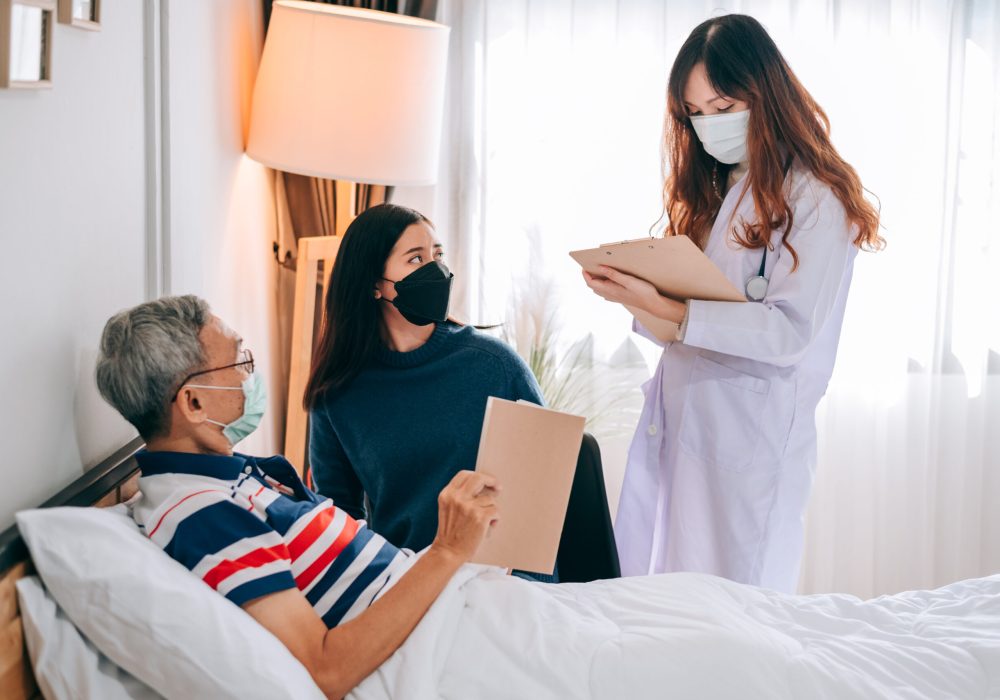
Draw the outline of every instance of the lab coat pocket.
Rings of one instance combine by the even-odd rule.
[[[762,438],[762,424],[770,390],[770,380],[754,376],[699,356],[694,361],[685,399],[679,434],[679,444],[681,449],[699,461],[722,470],[739,472],[748,469],[752,465]]]

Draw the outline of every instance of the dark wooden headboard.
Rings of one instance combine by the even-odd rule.
[[[15,524],[0,534],[0,698],[7,700],[24,700],[41,697],[33,675],[24,640],[15,586],[16,580],[34,572],[30,557],[22,537]],[[134,456],[143,446],[141,438],[135,438],[61,491],[40,505],[40,507],[73,506],[110,506],[126,500],[135,493],[139,469]]]

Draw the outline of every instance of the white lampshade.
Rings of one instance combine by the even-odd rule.
[[[436,181],[442,122],[449,28],[438,23],[402,15],[295,0],[275,0],[254,90],[247,153],[251,158],[276,169],[313,176],[381,185],[425,185]]]

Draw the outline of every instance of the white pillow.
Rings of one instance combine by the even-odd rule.
[[[307,672],[280,641],[239,608],[205,584],[143,536],[123,505],[108,509],[63,507],[30,510],[17,513],[18,527],[27,544],[35,566],[50,593],[81,632],[112,661],[168,698],[319,698],[324,697]]]
[[[104,700],[158,700],[161,696],[137,679],[118,667],[85,639],[48,594],[38,577],[30,576],[17,580],[16,585],[25,640],[39,687],[46,698],[100,698]]]

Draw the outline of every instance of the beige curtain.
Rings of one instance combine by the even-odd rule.
[[[275,192],[279,216],[275,252],[278,260],[286,266],[293,267],[297,252],[296,242],[299,237],[334,235],[338,204],[336,196],[336,181],[332,180],[276,171]],[[353,211],[360,212],[371,206],[387,201],[392,188],[376,185],[359,184],[354,187]],[[343,207],[352,203],[342,203]]]

